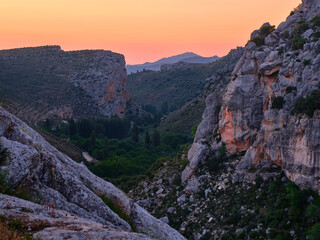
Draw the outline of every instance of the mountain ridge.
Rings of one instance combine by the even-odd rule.
[[[126,81],[125,60],[123,55],[103,50],[95,50],[63,51],[60,46],[42,46],[25,48],[4,50],[0,51],[0,65],[2,70],[0,74],[1,90],[0,101],[10,106],[13,111],[25,120],[31,121],[35,123],[50,118],[66,119],[83,117],[89,115],[94,117],[101,116],[124,115],[130,98],[126,85]],[[28,118],[24,118],[25,114]]]
[[[182,62],[195,63],[208,63],[216,61],[219,57],[217,56],[207,57],[203,57],[199,55],[192,52],[188,52],[180,54],[169,57],[166,57],[161,59],[154,62],[147,62],[143,64],[139,64],[133,65],[127,64],[126,67],[128,74],[134,73],[138,71],[149,70],[155,71],[159,71],[161,67],[161,65],[168,64],[173,64],[182,61]]]

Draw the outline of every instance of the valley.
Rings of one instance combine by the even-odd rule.
[[[19,239],[161,239],[175,240],[246,239],[310,240],[320,239],[320,6],[320,0],[303,0],[278,27],[266,22],[249,36],[245,46],[231,49],[226,56],[205,58],[190,52],[139,65],[126,65],[122,54],[101,50],[63,51],[59,45],[5,50],[0,51],[0,238],[10,239],[9,234]]]

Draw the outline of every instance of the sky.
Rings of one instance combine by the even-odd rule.
[[[232,48],[245,45],[249,38],[252,31],[258,28],[266,21],[276,26],[287,18],[290,13],[302,0],[0,0],[0,49],[4,49],[48,45],[60,45],[63,50],[104,49],[124,54],[128,64],[136,64],[155,61],[161,58],[188,52],[193,52],[207,57],[215,55],[222,56],[227,54]]]

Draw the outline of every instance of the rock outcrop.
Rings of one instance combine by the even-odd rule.
[[[211,154],[211,149],[217,149],[221,144],[216,143],[210,146],[212,138],[213,140],[217,135],[219,116],[219,112],[221,107],[223,95],[231,79],[231,74],[236,64],[241,57],[245,49],[239,47],[231,50],[228,55],[220,59],[214,63],[218,68],[214,75],[211,77],[202,94],[190,103],[199,102],[205,99],[206,107],[202,115],[202,120],[199,125],[194,139],[194,143],[189,152],[188,159],[190,163],[182,173],[182,181],[186,181],[191,177],[198,166],[206,161],[207,156]],[[194,115],[194,110],[187,107],[187,111]],[[181,122],[180,117],[177,121]]]
[[[2,70],[0,78],[1,87],[0,88],[1,94],[0,101],[4,103],[13,113],[33,123],[39,121],[56,118],[61,119],[92,117],[110,116],[114,115],[123,116],[126,111],[128,103],[130,99],[126,83],[126,79],[125,60],[123,55],[102,50],[64,51],[58,46],[46,46],[44,47],[39,47],[5,50],[0,51],[0,66]]]
[[[267,160],[273,164],[281,167],[290,179],[302,187],[310,187],[320,193],[320,185],[318,181],[320,162],[320,111],[315,110],[312,117],[295,111],[297,100],[307,97],[313,90],[317,90],[320,85],[320,42],[319,37],[320,23],[320,0],[304,0],[300,6],[276,29],[268,23],[264,24],[260,29],[253,32],[250,40],[245,48],[245,52],[235,67],[232,74],[232,78],[223,97],[218,120],[214,112],[215,106],[220,104],[218,99],[213,96],[208,97],[204,119],[197,131],[194,145],[190,151],[194,152],[206,150],[210,154],[217,149],[218,144],[224,143],[230,154],[234,154],[246,152],[245,156],[237,168],[237,180],[243,180],[249,169],[263,160]],[[189,168],[195,169],[198,165],[196,158],[200,153],[190,155],[189,164],[181,178],[185,181],[193,175]],[[196,146],[202,147],[195,150]]]
[[[145,235],[121,230],[86,219],[62,210],[56,210],[49,206],[45,206],[37,204],[14,197],[6,195],[0,194],[0,214],[5,217],[6,220],[21,222],[25,228],[27,228],[29,233],[32,233],[35,238],[46,239],[94,239],[98,240],[117,239],[137,240],[144,239],[152,239]]]
[[[235,65],[243,54],[243,47],[237,47],[236,49],[232,49],[226,56],[222,57],[213,63],[209,65],[212,70],[212,76],[206,79],[206,84],[202,93],[192,100],[188,102],[183,106],[179,109],[175,111],[168,114],[161,119],[160,129],[163,131],[176,132],[182,134],[190,134],[190,129],[201,121],[201,117],[204,111],[206,98],[213,93],[221,99],[226,87],[230,81],[231,73]],[[169,66],[177,67],[181,65],[180,64],[174,64]]]
[[[9,156],[0,172],[7,171],[7,176],[13,190],[26,189],[33,195],[33,199],[41,202],[42,206],[28,202],[23,202],[4,195],[0,195],[0,211],[8,215],[19,215],[19,211],[13,209],[19,209],[23,206],[30,206],[33,214],[24,214],[26,218],[47,222],[52,228],[45,228],[38,232],[38,236],[47,236],[51,234],[58,239],[64,234],[70,234],[74,236],[93,236],[100,240],[109,230],[115,236],[123,236],[123,239],[148,239],[147,235],[152,238],[163,239],[184,239],[179,233],[160,220],[156,219],[126,196],[123,192],[111,184],[92,174],[85,165],[77,163],[48,144],[42,137],[23,122],[0,107],[0,139],[2,147],[7,149]],[[40,209],[46,206],[57,211],[58,220],[48,220],[48,214],[42,215]],[[7,212],[4,201],[9,201],[13,208],[9,207]],[[140,231],[146,235],[133,234],[131,230]],[[77,221],[73,224],[71,216],[76,216]],[[87,233],[91,228],[93,233]],[[58,222],[64,223],[59,226]]]

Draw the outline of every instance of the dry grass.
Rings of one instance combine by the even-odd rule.
[[[0,239],[3,240],[27,240],[27,238],[20,235],[18,232],[11,229],[4,223],[0,221]]]

